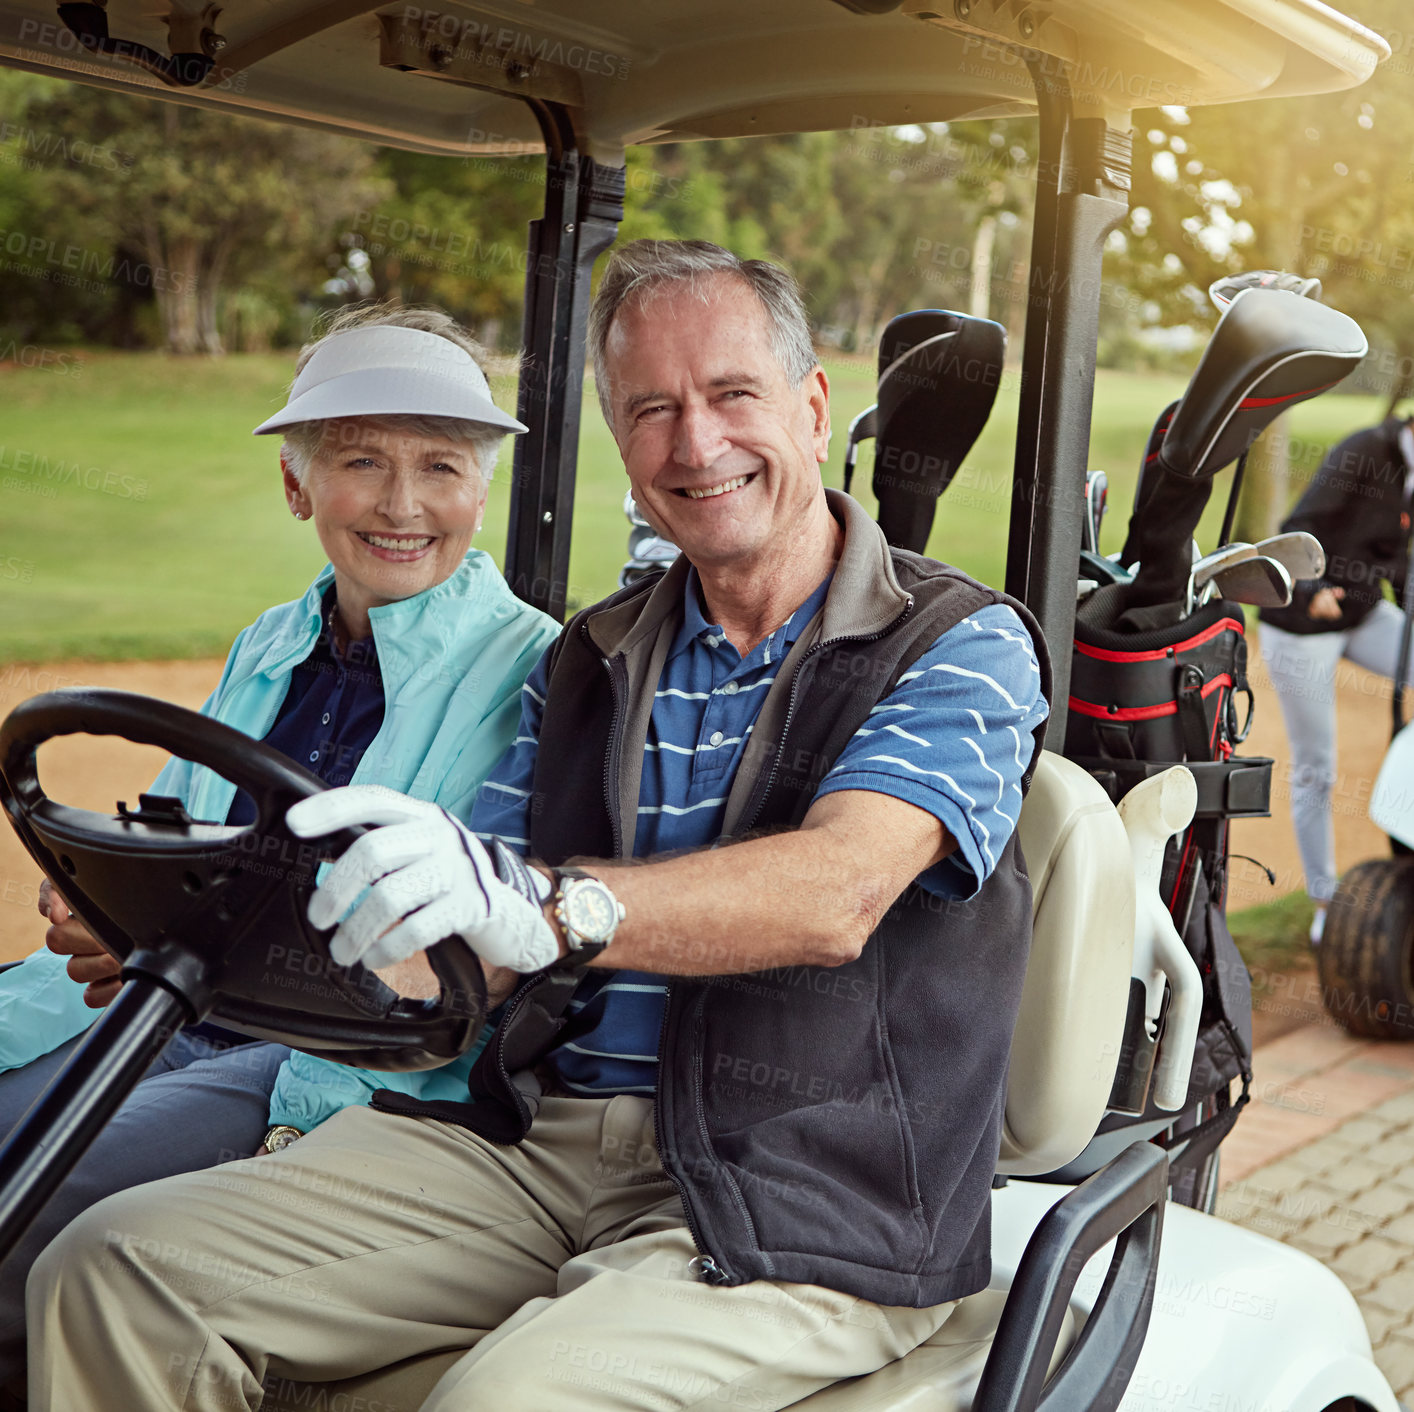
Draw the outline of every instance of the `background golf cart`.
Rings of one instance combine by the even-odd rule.
[[[1392,856],[1359,863],[1344,874],[1331,901],[1318,958],[1324,1002],[1333,1015],[1354,1035],[1406,1040],[1414,1035],[1414,723],[1406,722],[1406,686],[1414,635],[1414,572],[1410,572],[1404,586],[1404,631],[1394,679],[1391,744],[1370,799],[1370,819],[1389,836]]]
[[[768,11],[745,4],[659,4],[650,14],[604,2],[535,8],[459,5],[430,10],[291,0],[242,15],[193,6],[166,19],[126,6],[64,5],[62,24],[47,4],[0,4],[0,57],[13,65],[136,91],[164,84],[176,100],[262,113],[440,153],[548,150],[547,211],[532,233],[525,339],[532,358],[521,384],[519,415],[533,430],[518,444],[507,574],[517,593],[554,611],[564,606],[588,270],[612,238],[622,204],[622,148],[628,143],[850,126],[857,115],[875,123],[929,121],[1041,109],[1042,148],[1006,588],[1031,606],[1055,650],[1057,707],[1047,737],[1057,750],[1064,737],[1074,599],[1104,236],[1126,209],[1130,107],[1321,91],[1360,81],[1382,54],[1381,41],[1321,5],[1293,0],[1153,4],[1134,20],[1127,6],[1102,0],[1038,7],[959,0],[949,7],[786,0]],[[1251,1398],[1248,1365],[1265,1388],[1291,1337],[1301,1341],[1321,1373],[1283,1391],[1280,1405],[1318,1408],[1349,1394],[1392,1406],[1374,1371],[1333,1382],[1327,1375],[1361,1359],[1360,1339],[1327,1313],[1319,1329],[1284,1320],[1268,1356],[1247,1339],[1247,1365],[1207,1361],[1220,1339],[1201,1348],[1211,1388]],[[1251,1249],[1224,1245],[1228,1229],[1217,1226],[1211,1243],[1191,1235],[1165,1246],[1165,1259],[1210,1256],[1217,1263],[1181,1267],[1210,1284],[1230,1256],[1251,1271]],[[998,1280],[1008,1275],[1007,1241],[1029,1233],[1023,1206],[1059,1193],[1014,1185],[998,1197]],[[1194,1348],[1175,1360],[1158,1318],[1140,1372],[1169,1388],[1193,1368]],[[1287,1253],[1266,1272],[1286,1296],[1303,1287]]]

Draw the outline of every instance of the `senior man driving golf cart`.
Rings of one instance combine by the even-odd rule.
[[[601,397],[640,508],[684,550],[675,566],[578,615],[530,677],[517,743],[484,787],[472,824],[532,859],[481,841],[440,811],[382,789],[331,790],[292,809],[290,827],[314,837],[356,821],[384,824],[349,848],[310,903],[316,925],[338,924],[333,956],[385,966],[456,932],[481,954],[519,953],[494,988],[513,995],[460,1104],[375,1098],[272,1156],[150,1186],[100,1204],[53,1245],[30,1279],[31,1403],[36,1408],[259,1407],[267,1381],[358,1379],[398,1407],[657,1408],[716,1401],[778,1409],[837,1379],[874,1370],[925,1340],[989,1274],[989,1192],[999,1144],[1004,1078],[1030,938],[1030,890],[1013,831],[1045,721],[1048,673],[1035,624],[1022,606],[937,563],[890,547],[858,505],[820,485],[829,434],[828,390],[790,277],[702,242],[635,242],[609,263],[590,326]]]

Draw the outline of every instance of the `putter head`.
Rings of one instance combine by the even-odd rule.
[[[1262,607],[1283,607],[1291,602],[1293,583],[1290,575],[1282,564],[1265,556],[1258,555],[1244,560],[1215,575],[1210,583],[1215,593],[1230,601]]]
[[[1320,300],[1322,290],[1321,280],[1314,277],[1305,277],[1281,271],[1255,270],[1222,277],[1210,284],[1208,293],[1215,306],[1221,314],[1239,293],[1248,288],[1271,288],[1288,290],[1302,297]]]
[[[1206,481],[1238,457],[1283,410],[1329,389],[1351,372],[1364,357],[1369,346],[1357,323],[1343,314],[1287,289],[1250,287],[1239,291],[1223,314],[1158,448],[1158,466],[1175,477]]]
[[[880,344],[873,487],[879,506],[878,521],[890,544],[922,553],[931,531],[936,504],[985,425],[1000,385],[1006,342],[1005,329],[995,322],[941,310],[919,310],[895,317],[885,329]]]

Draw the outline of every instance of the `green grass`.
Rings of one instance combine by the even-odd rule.
[[[1227,918],[1229,928],[1247,966],[1259,975],[1290,970],[1306,963],[1311,954],[1308,937],[1313,911],[1312,904],[1304,891],[1295,891],[1275,900],[1231,914]]]
[[[251,438],[249,429],[282,404],[292,365],[290,355],[240,355],[213,362],[101,351],[86,355],[78,375],[3,365],[0,374],[0,662],[223,655],[236,631],[269,605],[298,595],[323,560],[311,527],[295,523],[284,508],[273,438]],[[1007,370],[992,418],[958,479],[942,500],[929,549],[990,583],[1002,583],[1019,372]],[[625,553],[627,528],[621,509],[626,482],[612,441],[588,390],[583,415],[569,593],[572,607],[611,592]],[[1109,475],[1112,507],[1103,547],[1119,548],[1141,450],[1157,412],[1182,389],[1183,378],[1101,371],[1098,375],[1090,464]],[[1329,396],[1295,409],[1295,433],[1314,448],[1378,417],[1377,399]],[[836,434],[826,483],[840,484],[845,426],[873,398],[872,364],[844,360],[829,363]],[[510,447],[504,448],[480,543],[500,560],[508,517]],[[1213,535],[1226,491],[1226,472],[1213,497],[1206,534]],[[872,510],[867,451],[854,489]],[[513,406],[512,388],[497,387],[503,405]]]

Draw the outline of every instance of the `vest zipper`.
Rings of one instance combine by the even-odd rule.
[[[446,1113],[426,1101],[416,1099],[409,1095],[398,1095],[407,1099],[391,1107],[379,1101],[376,1095],[384,1090],[378,1090],[369,1100],[368,1106],[376,1111],[388,1112],[400,1116],[417,1116],[434,1118],[446,1122],[457,1123],[457,1119],[448,1117]],[[396,1090],[386,1090],[392,1093]]]
[[[506,1094],[511,1095],[525,1131],[529,1130],[531,1115],[523,1097],[513,1084],[504,1058],[504,1040],[527,996],[534,987],[537,978],[531,977],[508,1000],[506,1010],[489,1046],[494,1062],[496,1076]],[[611,828],[614,856],[620,856],[622,852],[620,826],[610,784],[611,769],[621,712],[621,697],[611,661],[599,654],[610,680],[610,690],[613,707],[604,771],[604,797]],[[585,642],[590,642],[587,622],[581,624],[580,633]]]
[[[664,1170],[681,1195],[686,1225],[699,1253],[689,1262],[688,1269],[702,1281],[716,1285],[732,1284],[731,1273],[711,1255],[705,1252],[702,1234],[694,1213],[688,1184],[665,1166]],[[664,1132],[661,1099],[664,1083],[664,1067],[662,1059],[666,1042],[673,984],[668,980],[658,1046],[660,1059],[659,1078],[654,1097],[655,1111],[655,1135]],[[709,1136],[699,1100],[701,1072],[700,1047],[695,1047],[693,1066],[692,1105],[700,1136],[705,1144],[709,1143]]]
[[[698,1255],[688,1262],[688,1269],[704,1282],[715,1285],[722,1285],[730,1283],[730,1278],[711,1256]]]
[[[624,853],[622,831],[622,822],[619,816],[613,781],[616,752],[618,751],[618,733],[622,716],[622,697],[613,662],[601,655],[600,659],[609,677],[612,711],[605,757],[603,777],[603,795],[610,824],[614,858],[621,858]]]
[[[916,600],[911,594],[903,610],[879,632],[868,635],[845,636],[816,644],[803,655],[792,679],[786,714],[780,733],[780,740],[784,742],[796,709],[799,680],[805,664],[816,653],[844,642],[871,642],[880,640],[900,626],[913,611]],[[696,1274],[706,1282],[720,1285],[734,1282],[730,1270],[703,1249],[703,1241],[695,1217],[687,1183],[670,1172],[669,1176],[681,1193],[687,1226],[699,1253]],[[692,1062],[692,1080],[690,1098],[692,1114],[705,1149],[710,1151],[710,1135],[702,1104],[701,1046],[695,1044]],[[672,986],[670,981],[659,1039],[660,1070],[655,1106],[655,1120],[658,1131],[662,1130],[661,1092],[664,1080],[664,1056]],[[750,817],[742,822],[742,832],[751,827],[768,797],[779,767],[781,750],[777,749],[766,781]],[[743,1220],[751,1227],[750,1216],[734,1183],[730,1183]]]
[[[610,823],[615,858],[623,856],[622,830],[613,786],[614,758],[621,715],[621,693],[612,660],[600,656],[608,676],[613,706],[605,759],[603,782],[604,799]],[[655,1095],[655,1131],[663,1131],[661,1110],[662,1064],[672,993],[672,980],[666,979],[666,988],[659,1038],[660,1073]],[[700,1253],[695,1259],[700,1266],[694,1273],[709,1283],[720,1284],[730,1283],[730,1275],[710,1254]],[[684,1186],[673,1174],[667,1173],[683,1197],[683,1206],[687,1227],[697,1249],[702,1252],[703,1240]]]

